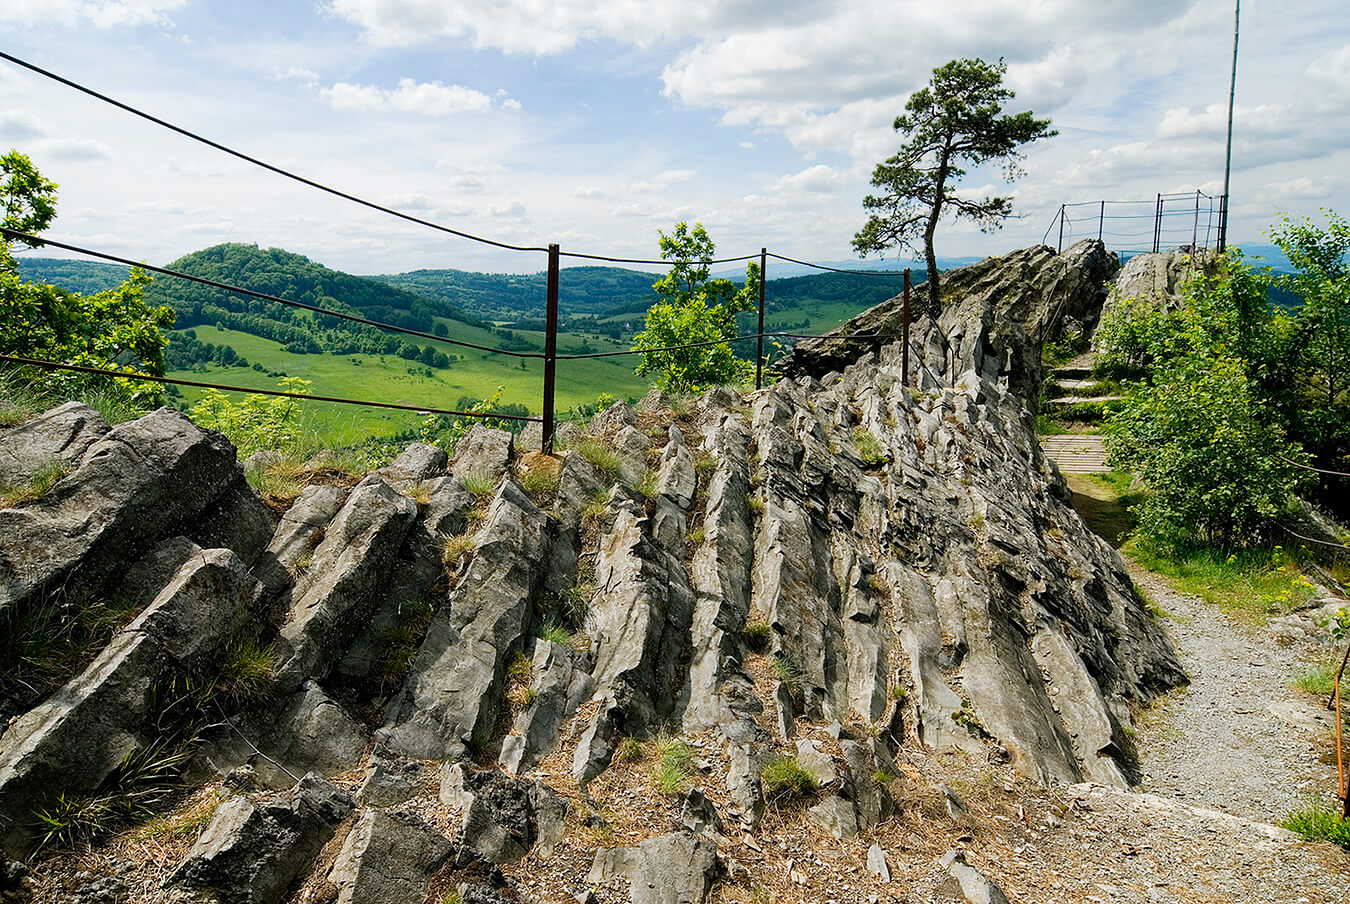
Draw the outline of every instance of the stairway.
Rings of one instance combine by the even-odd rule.
[[[1060,391],[1042,400],[1042,410],[1050,419],[1079,407],[1119,401],[1122,396],[1095,394],[1091,390],[1099,383],[1092,377],[1093,357],[1090,352],[1080,355],[1053,371],[1054,382]],[[1108,473],[1111,469],[1107,464],[1102,437],[1095,427],[1089,427],[1087,432],[1076,432],[1041,436],[1041,446],[1046,455],[1056,462],[1061,472],[1067,474]]]

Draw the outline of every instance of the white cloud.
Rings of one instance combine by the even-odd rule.
[[[112,151],[107,145],[92,139],[49,139],[38,142],[34,149],[43,156],[59,160],[84,162],[112,158]]]
[[[773,182],[771,189],[780,192],[834,192],[841,188],[846,180],[844,174],[836,168],[822,164],[808,168],[797,173],[783,176]]]
[[[426,116],[446,116],[462,113],[485,112],[493,107],[494,99],[485,93],[459,85],[445,85],[438,81],[420,83],[410,78],[402,78],[394,90],[383,89],[376,86],[337,82],[332,87],[322,89],[319,95],[335,109],[342,111],[375,112],[395,111]],[[496,103],[501,109],[520,110],[519,103],[499,93]]]
[[[509,53],[556,54],[585,41],[606,38],[644,46],[659,40],[695,35],[713,35],[783,18],[806,24],[819,19],[832,5],[830,0],[689,0],[679,3],[658,4],[640,0],[510,0],[488,3],[450,3],[443,0],[330,0],[320,8],[359,27],[368,41],[379,46],[410,46],[446,37],[470,39],[476,48],[495,48]]]
[[[484,211],[488,216],[502,218],[519,218],[524,216],[526,212],[524,205],[518,201],[514,201],[509,203],[491,205]]]
[[[40,138],[47,133],[30,117],[21,113],[2,113],[0,117],[0,134],[6,142],[15,143]]]
[[[6,0],[0,7],[0,23],[24,26],[59,25],[68,27],[87,24],[99,28],[105,28],[168,23],[167,13],[184,7],[189,0]]]
[[[599,186],[591,185],[586,185],[573,188],[572,197],[584,200],[597,200],[605,197],[605,193]]]
[[[272,76],[274,80],[283,81],[293,80],[307,86],[315,86],[319,80],[318,73],[303,67],[292,65],[285,71],[276,73]]]

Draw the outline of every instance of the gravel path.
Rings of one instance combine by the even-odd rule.
[[[1137,740],[1146,777],[1141,790],[1252,820],[1273,823],[1316,797],[1335,804],[1336,768],[1319,760],[1333,749],[1324,740],[1334,721],[1324,708],[1290,686],[1291,677],[1306,668],[1303,648],[1278,642],[1269,630],[1242,626],[1199,599],[1177,593],[1160,578],[1131,564],[1131,576],[1169,616],[1163,619],[1192,683],[1147,714]]]

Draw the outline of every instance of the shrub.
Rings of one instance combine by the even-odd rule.
[[[236,447],[240,458],[244,459],[261,450],[269,450],[298,455],[310,444],[303,424],[298,400],[292,398],[251,394],[236,402],[218,390],[207,389],[191,411],[195,424],[223,432]],[[302,395],[310,394],[311,381],[287,376],[280,381],[281,390]]]
[[[694,749],[684,738],[663,738],[657,740],[656,747],[658,758],[653,771],[653,778],[660,793],[669,796],[675,796],[683,792],[692,773]]]
[[[881,445],[874,435],[863,426],[855,427],[852,433],[852,442],[865,466],[870,467],[877,467],[885,462],[886,456]]]

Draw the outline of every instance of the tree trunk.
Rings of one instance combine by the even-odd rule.
[[[935,323],[941,312],[940,287],[934,244],[934,237],[941,214],[945,193],[945,180],[948,174],[951,143],[953,136],[948,134],[939,158],[931,212],[924,232],[924,245],[927,273],[928,296],[927,313]]]

